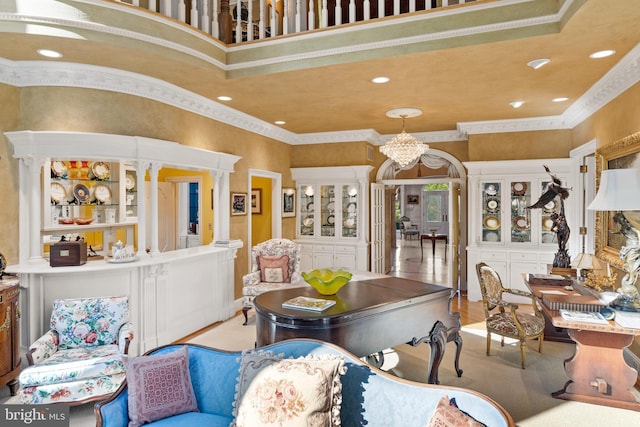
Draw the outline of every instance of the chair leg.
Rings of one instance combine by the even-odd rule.
[[[245,320],[243,324],[243,325],[247,325],[248,321],[248,316],[247,314],[250,309],[250,307],[246,307],[246,306],[242,308],[242,310]]]
[[[539,353],[542,353],[542,349],[543,345],[544,337],[545,336],[541,335],[538,338],[539,344],[538,349]]]
[[[486,353],[488,357],[490,355],[491,337],[491,333],[489,332],[487,332],[487,344]]]
[[[520,344],[521,360],[522,369],[525,369],[526,359],[526,341],[524,340],[522,340]]]

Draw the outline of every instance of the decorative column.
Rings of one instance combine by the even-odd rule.
[[[158,213],[158,174],[159,170],[162,166],[162,164],[158,162],[151,162],[149,167],[150,179],[150,215],[149,213],[151,234],[150,239],[150,252],[151,256],[158,255],[160,252],[158,246],[158,226],[159,222]]]
[[[229,0],[220,0],[220,12],[218,16],[219,39],[223,42],[227,44],[232,43],[232,21],[230,11],[230,5]]]
[[[41,170],[46,160],[35,158],[20,158],[20,168],[26,168],[26,174],[19,174],[26,177],[26,183],[21,183],[21,189],[26,189],[28,194],[21,194],[19,198],[29,200],[26,204],[21,200],[19,210],[20,218],[29,218],[28,225],[23,226],[26,230],[20,230],[20,234],[25,231],[28,241],[21,238],[20,261],[23,262],[23,255],[27,256],[30,263],[38,263],[43,261],[40,234],[42,226],[42,207]],[[29,247],[25,254],[22,246]],[[24,220],[19,222],[23,224]]]
[[[150,165],[150,162],[146,161],[135,161],[137,182],[136,183],[137,187],[138,209],[138,225],[137,229],[138,239],[138,250],[137,252],[138,256],[146,255],[146,208],[147,210],[146,201],[146,172]]]

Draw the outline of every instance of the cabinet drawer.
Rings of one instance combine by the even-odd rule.
[[[502,261],[506,261],[507,257],[507,253],[505,252],[487,252],[483,251],[481,254],[481,259],[484,261],[491,261],[495,260]]]
[[[513,261],[531,261],[536,262],[538,257],[536,253],[524,252],[510,252],[509,255],[509,259]]]
[[[312,252],[313,250],[313,245],[311,244],[297,244],[300,246],[300,250],[304,252]]]
[[[337,254],[339,253],[344,254],[346,253],[351,254],[356,252],[355,247],[351,246],[335,246],[335,253]]]
[[[314,252],[333,252],[334,248],[332,245],[314,245]]]

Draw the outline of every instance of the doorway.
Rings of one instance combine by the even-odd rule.
[[[256,244],[272,238],[280,238],[282,234],[282,208],[281,204],[282,180],[281,173],[254,169],[250,169],[248,173],[248,184],[247,193],[251,200],[252,196],[259,197],[260,203],[259,207],[250,206],[248,210],[248,221],[247,242],[246,246],[249,272],[251,269],[251,249]],[[253,190],[260,190],[259,192]]]
[[[447,235],[449,234],[449,187],[447,183],[442,184],[427,184],[423,190],[423,205],[422,220],[424,233]],[[435,187],[445,187],[441,189],[433,190],[428,189]]]

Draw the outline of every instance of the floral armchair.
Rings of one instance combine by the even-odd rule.
[[[65,402],[71,404],[80,404],[95,400],[99,400],[116,391],[125,378],[125,371],[121,356],[128,353],[129,344],[133,337],[129,322],[129,309],[128,298],[124,296],[80,299],[55,300],[50,322],[51,329],[30,346],[27,355],[29,366],[22,371],[19,377],[20,387],[20,400],[26,404],[45,404]]]
[[[248,320],[247,312],[251,309],[255,297],[264,292],[297,284],[301,281],[300,268],[300,246],[289,239],[272,239],[252,247],[252,271],[243,277],[243,314],[245,318],[244,326]]]

